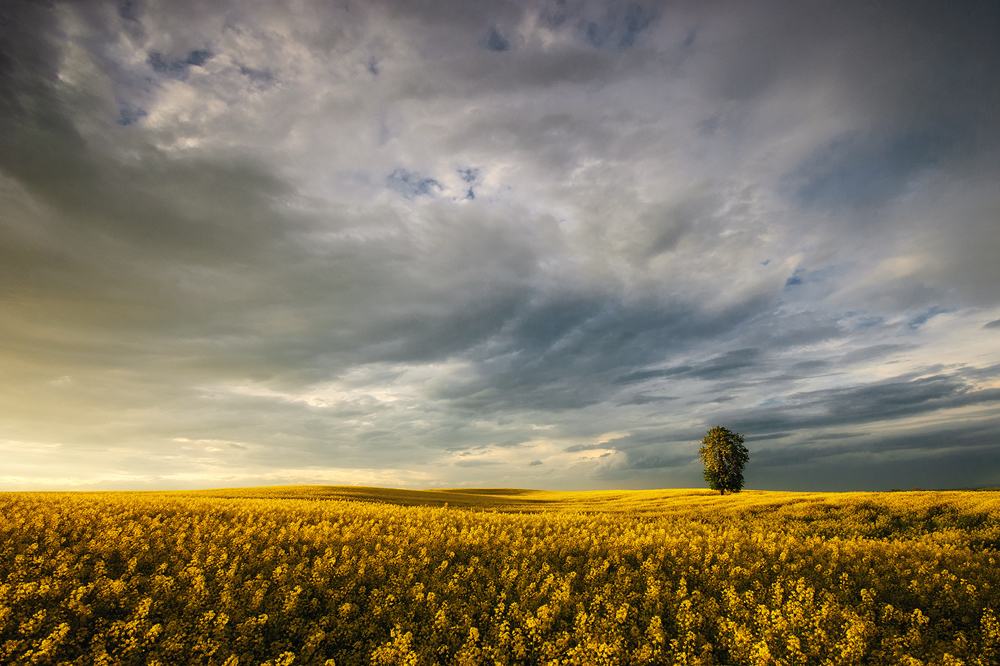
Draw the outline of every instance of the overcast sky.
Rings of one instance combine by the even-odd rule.
[[[871,490],[1000,486],[1000,4],[993,2],[482,2],[469,0],[374,2],[6,1],[0,17],[0,489],[178,488],[316,483],[420,487],[507,486],[552,489],[702,487],[699,439],[716,424],[746,436],[748,489]]]

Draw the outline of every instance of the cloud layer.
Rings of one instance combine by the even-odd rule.
[[[493,485],[551,488],[701,486],[698,440],[720,422],[748,437],[750,488],[834,489],[1000,485],[1000,261],[1000,120],[999,9],[989,3],[632,3],[572,2],[195,3],[138,1],[6,4],[0,27],[0,443],[4,488],[216,486],[295,482],[430,486]]]

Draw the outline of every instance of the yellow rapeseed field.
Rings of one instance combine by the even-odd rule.
[[[983,665],[1000,663],[1000,567],[1000,492],[786,493],[748,491],[723,497],[705,490],[566,493],[510,490],[414,491],[335,487],[285,487],[173,493],[0,493],[0,664],[216,664],[220,665],[617,664],[892,664]]]

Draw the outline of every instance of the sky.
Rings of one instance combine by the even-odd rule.
[[[698,449],[706,430],[720,424],[744,435],[749,453],[746,488],[829,491],[1000,486],[1000,3],[983,1],[788,2],[412,1],[5,1],[0,6],[0,490],[170,489],[294,484],[568,489],[705,487]]]

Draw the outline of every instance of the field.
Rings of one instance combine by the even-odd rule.
[[[0,664],[217,664],[221,665],[616,664],[997,664],[1000,660],[1000,567],[1000,492],[788,493],[750,491],[724,496],[701,490],[567,493],[520,490],[404,491],[368,488],[298,486],[190,492],[134,493],[0,493]]]

